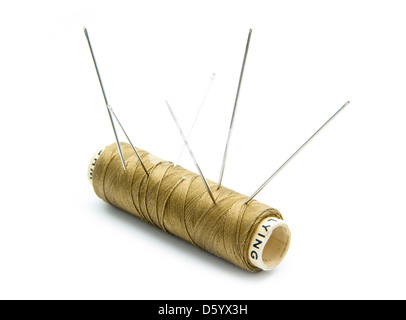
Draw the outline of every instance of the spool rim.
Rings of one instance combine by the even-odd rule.
[[[98,151],[95,152],[89,163],[87,172],[87,176],[90,183],[91,184],[93,185],[93,175],[94,169],[101,154],[104,151],[105,147],[101,147],[103,148],[99,148]]]
[[[291,235],[289,228],[285,221],[280,219],[269,217],[261,221],[256,230],[250,244],[250,249],[249,258],[251,263],[256,267],[263,270],[271,270],[278,266],[284,259],[290,247]]]

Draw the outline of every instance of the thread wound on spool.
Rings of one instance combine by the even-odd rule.
[[[141,149],[137,150],[149,174],[148,178],[139,161],[128,144],[122,143],[122,149],[126,163],[127,172],[123,171],[119,155],[115,144],[110,145],[100,152],[94,163],[91,180],[95,193],[106,202],[134,215],[163,230],[179,237],[244,269],[250,271],[269,270],[281,262],[287,251],[290,240],[290,233],[279,211],[255,200],[245,205],[247,197],[224,187],[217,190],[216,183],[208,180],[217,204],[213,203],[199,175],[156,157]],[[260,260],[251,258],[253,241],[258,235],[258,228],[271,218],[278,222],[271,231],[270,226],[268,238],[264,243],[264,248],[256,253],[262,255]]]

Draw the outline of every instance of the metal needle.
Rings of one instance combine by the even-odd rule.
[[[323,124],[303,145],[302,143],[301,147],[293,154],[275,171],[252,195],[245,203],[246,204],[247,204],[265,187],[290,161],[291,160],[298,154],[298,152],[302,150],[304,146],[308,144],[332,119],[350,103],[350,101],[347,101],[340,109]]]
[[[101,88],[105,102],[109,116],[114,133],[118,150],[120,155],[121,160],[124,171],[126,171],[126,168],[123,153],[121,147],[116,130],[112,116],[109,106],[108,102],[102,82],[101,78],[95,58],[93,51],[88,34],[87,30],[88,29],[84,28],[84,31],[89,47],[92,57],[96,71]]]
[[[144,170],[148,177],[149,175],[149,174],[139,154],[133,145],[125,130],[124,129],[115,113],[111,106],[109,105],[108,107],[111,112],[115,118],[120,127],[125,135],[129,143],[137,157],[141,164]]]
[[[212,84],[215,77],[215,73],[213,73],[211,77],[208,85],[204,94],[203,99],[197,112],[192,125],[189,131],[187,136],[187,140],[189,140],[189,139],[194,127],[197,120],[204,104],[207,96]],[[186,145],[184,144],[180,154],[175,164],[176,167],[181,158]]]
[[[233,126],[239,95],[240,90],[244,71],[246,61],[250,42],[251,37],[252,29],[250,29],[246,45],[245,52],[242,65],[236,96],[232,115],[229,129],[228,136],[225,148],[222,165],[219,179],[218,184],[218,190],[221,186],[222,180],[224,172],[226,161],[227,153]]]
[[[170,113],[177,127],[188,150],[199,173],[208,192],[214,204],[216,203],[214,197],[208,184],[198,164],[194,155],[186,138],[181,128],[173,111],[168,102],[168,101],[165,100],[166,103]]]

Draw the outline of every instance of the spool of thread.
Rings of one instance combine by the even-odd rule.
[[[208,180],[216,201],[214,205],[199,175],[167,161],[162,160],[141,149],[136,148],[149,173],[148,177],[130,146],[125,143],[120,143],[126,162],[126,171],[123,170],[116,144],[109,145],[96,153],[89,164],[88,177],[97,195],[106,202],[136,216],[160,229],[177,236],[246,270],[251,271],[271,270],[281,263],[289,248],[291,237],[290,231],[279,211],[255,200],[245,204],[248,197],[221,186],[217,191],[217,184]]]

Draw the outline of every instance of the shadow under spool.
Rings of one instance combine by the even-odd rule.
[[[288,227],[279,211],[255,200],[245,204],[248,197],[222,186],[217,191],[217,183],[207,180],[216,200],[216,205],[211,199],[199,175],[167,161],[162,160],[141,149],[136,148],[149,174],[148,177],[129,144],[121,143],[123,154],[126,161],[126,171],[124,172],[116,144],[110,145],[96,153],[89,165],[88,177],[98,197],[110,204],[126,211],[167,232],[177,236],[246,270],[251,271],[271,270],[281,262],[288,251],[291,235]]]

